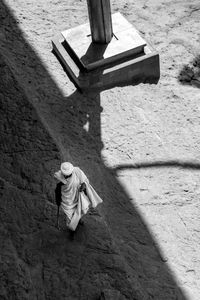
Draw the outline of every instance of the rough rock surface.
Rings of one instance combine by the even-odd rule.
[[[1,299],[97,299],[105,295],[106,299],[115,292],[119,293],[119,299],[131,298],[135,299],[136,293],[132,287],[131,282],[128,278],[128,273],[118,250],[115,246],[108,229],[98,215],[90,216],[90,219],[84,229],[79,229],[73,241],[66,229],[62,215],[62,229],[60,233],[55,227],[56,213],[53,194],[55,185],[52,175],[59,163],[60,159],[57,148],[39,120],[34,109],[28,102],[21,89],[13,77],[1,56],[0,60],[1,70],[0,98],[1,102],[0,118],[1,134],[1,159],[0,163],[1,169],[1,199],[0,203],[1,223],[1,233],[0,237],[1,249],[1,284],[0,293]]]
[[[79,94],[51,52],[51,38],[60,31],[86,22],[87,18],[86,1],[61,1],[4,0],[0,2],[0,68],[1,79],[0,83],[1,169],[0,192],[1,241],[0,258],[0,298],[5,299],[118,299],[168,299],[199,300],[200,288],[199,265],[200,261],[199,246],[199,168],[200,133],[199,116],[199,1],[158,0],[111,1],[113,12],[120,11],[150,41],[160,54],[161,64],[161,79],[157,86],[146,85],[119,87],[99,93]],[[62,231],[55,229],[56,208],[53,202],[53,173],[59,166],[61,160],[69,160],[83,169],[104,201],[97,215],[88,215],[85,219],[85,226],[79,227],[73,242],[66,230],[62,216]]]

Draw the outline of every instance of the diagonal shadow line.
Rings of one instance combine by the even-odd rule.
[[[167,161],[156,161],[144,162],[132,164],[128,164],[120,165],[112,169],[115,170],[115,171],[127,169],[137,169],[156,168],[169,168],[167,167],[175,168],[179,168],[195,170],[200,170],[200,163],[196,162],[189,161],[171,160]]]
[[[52,116],[52,124],[47,124],[43,118],[43,122],[56,142],[60,147],[61,152],[63,148],[68,147],[68,151],[62,151],[63,159],[70,159],[82,167],[89,177],[101,196],[104,200],[104,205],[102,211],[107,222],[116,244],[119,248],[127,264],[132,271],[134,279],[137,279],[141,288],[148,299],[179,299],[186,300],[186,297],[181,289],[179,288],[175,278],[170,269],[162,260],[160,251],[142,217],[135,207],[127,201],[128,196],[123,188],[113,174],[112,170],[105,166],[101,158],[101,152],[102,146],[100,130],[100,95],[88,93],[84,95],[80,95],[77,91],[68,97],[64,97],[58,87],[33,49],[27,42],[10,10],[5,3],[6,2],[0,1],[0,9],[2,18],[0,20],[2,38],[0,50],[5,58],[6,62],[17,72],[17,76],[25,79],[24,90],[26,84],[30,84],[32,89],[32,94],[27,95],[33,104],[36,98],[47,103],[46,108],[46,112],[48,116]],[[60,117],[57,126],[63,126],[63,135],[68,138],[66,142],[61,142],[57,139],[53,130],[54,122],[53,117],[54,113],[59,113],[60,107],[53,105],[58,101],[60,106],[64,112]],[[83,126],[89,121],[90,123],[89,131],[84,131]],[[34,62],[34,67],[31,72],[31,66]],[[33,73],[37,73],[37,79]],[[120,201],[114,201],[117,197]]]

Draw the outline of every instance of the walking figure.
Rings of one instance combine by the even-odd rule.
[[[62,162],[59,172],[55,172],[54,176],[58,181],[55,191],[56,202],[58,206],[57,221],[57,225],[59,229],[58,217],[59,213],[59,209],[60,205],[66,216],[66,225],[70,230],[75,231],[79,222],[81,221],[82,216],[86,214],[90,207],[95,208],[99,204],[103,202],[103,201],[96,192],[90,184],[88,179],[82,170],[78,167],[74,167],[71,163],[67,162]]]

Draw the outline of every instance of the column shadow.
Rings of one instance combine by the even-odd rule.
[[[86,281],[89,281],[92,289],[92,285],[98,284],[99,277],[91,278],[87,271],[91,267],[88,262],[87,253],[92,254],[100,275],[101,268],[105,268],[110,280],[115,272],[120,273],[120,266],[109,261],[109,252],[104,253],[105,259],[100,262],[91,250],[98,243],[97,236],[97,231],[102,241],[112,235],[115,251],[122,256],[121,262],[126,266],[124,271],[120,275],[121,284],[118,288],[122,290],[127,299],[166,299],[171,300],[179,299],[187,300],[171,270],[163,260],[162,255],[143,218],[134,206],[127,201],[128,196],[116,178],[114,172],[105,165],[101,157],[101,151],[103,146],[101,138],[101,119],[100,92],[86,92],[82,94],[76,91],[68,97],[64,97],[58,87],[33,49],[27,42],[10,10],[2,0],[0,4],[1,17],[0,22],[1,34],[0,51],[7,63],[14,69],[13,63],[17,69],[17,76],[24,78],[31,87],[32,92],[28,96],[32,103],[37,99],[45,105],[47,118],[52,119],[52,124],[48,124],[49,131],[61,151],[61,160],[70,160],[76,165],[80,166],[88,176],[90,181],[104,201],[101,208],[102,220],[98,223],[95,218],[87,217],[86,227],[79,230],[76,242],[71,245],[63,233],[59,234],[49,227],[40,232],[38,231],[26,241],[28,247],[43,251],[42,267],[36,270],[36,264],[31,276],[41,270],[42,274],[40,287],[46,283],[46,289],[52,292],[48,299],[53,299],[55,289],[60,288],[59,278],[52,287],[48,286],[49,277],[54,275],[54,266],[47,263],[53,256],[55,265],[63,268],[64,261],[71,259],[71,264],[76,266],[76,270],[85,281],[81,287],[79,280],[73,290],[80,289],[83,294],[79,294],[79,299],[98,299],[93,296],[87,294]],[[137,298],[130,291],[126,292],[122,284],[125,278],[132,288],[140,290]],[[60,299],[64,299],[71,283],[69,278],[69,282],[65,283],[65,289],[60,292]],[[29,256],[29,260],[26,261],[26,257],[21,249],[20,259],[28,263],[34,262],[34,257]],[[51,240],[46,240],[45,245],[41,236],[46,234],[51,235]],[[61,141],[54,136],[61,131],[62,133]],[[69,276],[74,276],[70,270],[65,270]],[[25,170],[24,176],[28,178],[30,174]],[[74,256],[74,248],[79,250]],[[47,271],[47,266],[51,270],[50,275]],[[53,129],[54,123],[59,130]],[[56,239],[54,240],[52,232],[55,233]],[[59,114],[59,120],[54,118]],[[47,176],[44,171],[44,181]],[[46,192],[52,187],[48,186]],[[120,280],[116,283],[120,285]]]

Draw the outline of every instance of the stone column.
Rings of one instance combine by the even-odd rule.
[[[91,32],[92,37],[92,41],[95,43],[106,44],[110,42],[113,34],[112,25],[111,13],[110,0],[87,0],[89,17]]]

